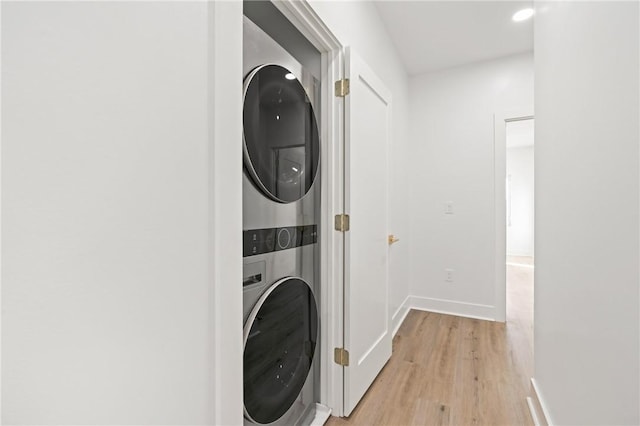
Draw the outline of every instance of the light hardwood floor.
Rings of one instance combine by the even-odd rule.
[[[327,426],[362,425],[534,425],[527,407],[526,397],[530,395],[530,378],[533,372],[532,338],[533,268],[508,265],[507,324],[411,310],[393,340],[393,355],[349,418],[330,417]],[[520,259],[516,262],[511,259],[510,263],[525,263]]]

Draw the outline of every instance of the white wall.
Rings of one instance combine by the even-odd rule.
[[[640,110],[639,29],[639,6],[637,2],[546,2],[537,4],[535,27],[536,116],[535,191],[536,204],[535,360],[535,378],[554,424],[608,425],[640,424],[639,277]]]
[[[421,75],[410,79],[410,178],[412,182],[410,213],[410,226],[412,231],[410,289],[413,304],[428,309],[489,318],[494,318],[495,277],[494,266],[494,114],[517,108],[533,109],[533,55],[529,53]],[[445,282],[445,269],[453,269],[453,282]],[[445,214],[445,202],[453,202],[453,214]]]
[[[213,234],[241,232],[240,198],[229,197],[222,213],[211,185],[222,185],[213,166],[221,153],[236,171],[223,181],[230,194],[240,194],[240,150],[224,140],[226,150],[212,145],[226,122],[239,127],[239,102],[224,102],[224,91],[210,85],[216,57],[209,44],[219,43],[211,19],[227,26],[225,55],[232,76],[241,74],[241,7],[225,6],[224,22],[207,3],[155,2],[60,2],[2,4],[2,423],[7,424],[212,424],[226,418],[241,421],[241,384],[228,379],[241,374],[241,293],[229,287],[241,277],[240,242],[229,241],[226,248],[233,254],[222,262],[213,255],[226,255],[211,240]],[[227,111],[223,113],[211,99],[215,88]],[[239,93],[241,82],[224,81],[231,93]],[[216,312],[216,298],[226,292],[230,296]],[[223,417],[214,409],[221,404],[230,415]],[[210,125],[212,117],[221,118],[215,130]],[[220,314],[225,318],[225,335],[221,334]],[[220,342],[233,360],[220,353]]]
[[[390,313],[395,316],[394,323],[400,320],[402,313],[400,309],[409,293],[409,241],[412,230],[409,225],[409,174],[408,159],[410,155],[408,141],[408,77],[373,3],[360,1],[331,2],[320,0],[311,0],[311,5],[321,18],[344,45],[349,46],[370,66],[391,92],[392,96],[392,136],[389,163],[390,180],[389,189],[389,232],[394,234],[402,240],[390,247],[389,281],[390,285],[389,300]]]
[[[529,146],[506,148],[506,173],[508,181],[507,206],[506,255],[523,256],[534,256],[534,146]],[[507,123],[507,138],[510,138],[508,129],[511,123]]]

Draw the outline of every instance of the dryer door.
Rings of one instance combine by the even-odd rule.
[[[317,340],[318,326],[318,318],[315,298],[309,285],[301,279],[288,277],[277,282],[267,290],[257,302],[246,322],[244,330],[244,412],[246,417],[255,423],[266,424],[274,422],[283,416],[297,399],[307,379],[312,364]]]
[[[243,124],[244,156],[246,169],[256,185],[265,195],[278,202],[287,203],[299,200],[308,192],[312,185],[318,168],[319,156],[319,137],[315,115],[305,89],[293,73],[279,65],[267,64],[256,68],[245,78],[244,91]]]

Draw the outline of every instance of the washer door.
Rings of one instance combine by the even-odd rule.
[[[244,91],[243,124],[244,156],[246,169],[257,186],[269,197],[277,202],[288,203],[301,199],[311,188],[318,168],[319,158],[319,137],[315,115],[305,89],[297,78],[287,69],[279,65],[267,64],[256,68],[245,78]]]
[[[311,289],[307,283],[301,279],[288,277],[277,282],[267,290],[257,302],[246,322],[244,329],[244,412],[246,417],[255,423],[266,424],[274,422],[283,416],[297,399],[305,383],[312,365],[317,340],[318,324],[316,302]]]

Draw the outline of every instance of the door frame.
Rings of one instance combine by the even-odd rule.
[[[516,109],[500,112],[494,114],[494,233],[494,268],[495,284],[494,315],[495,321],[506,322],[506,213],[506,124],[512,122],[534,119],[534,112],[532,107],[522,107]]]
[[[343,367],[333,362],[335,347],[342,347],[344,332],[344,268],[343,264],[344,248],[344,233],[334,231],[334,215],[344,212],[344,140],[344,105],[343,98],[336,97],[334,91],[334,82],[344,77],[344,46],[317,14],[306,0],[271,0],[274,5],[321,53],[322,74],[321,79],[322,90],[321,99],[321,180],[321,212],[319,241],[320,247],[320,317],[321,321],[320,330],[321,369],[320,378],[320,402],[329,407],[335,416],[343,416],[343,398],[344,388]]]
[[[208,268],[210,309],[208,319],[212,335],[210,351],[213,355],[211,371],[204,372],[211,375],[213,400],[211,407],[214,424],[237,424],[243,421],[243,385],[241,380],[243,368],[242,361],[242,292],[240,283],[242,279],[242,197],[236,195],[242,193],[242,155],[239,142],[242,138],[242,102],[241,97],[242,79],[237,76],[242,76],[242,2],[207,2],[207,33],[209,40],[207,44],[208,116],[207,120],[209,144],[206,161],[209,170],[208,193],[208,210],[210,214],[207,254],[210,260]]]

